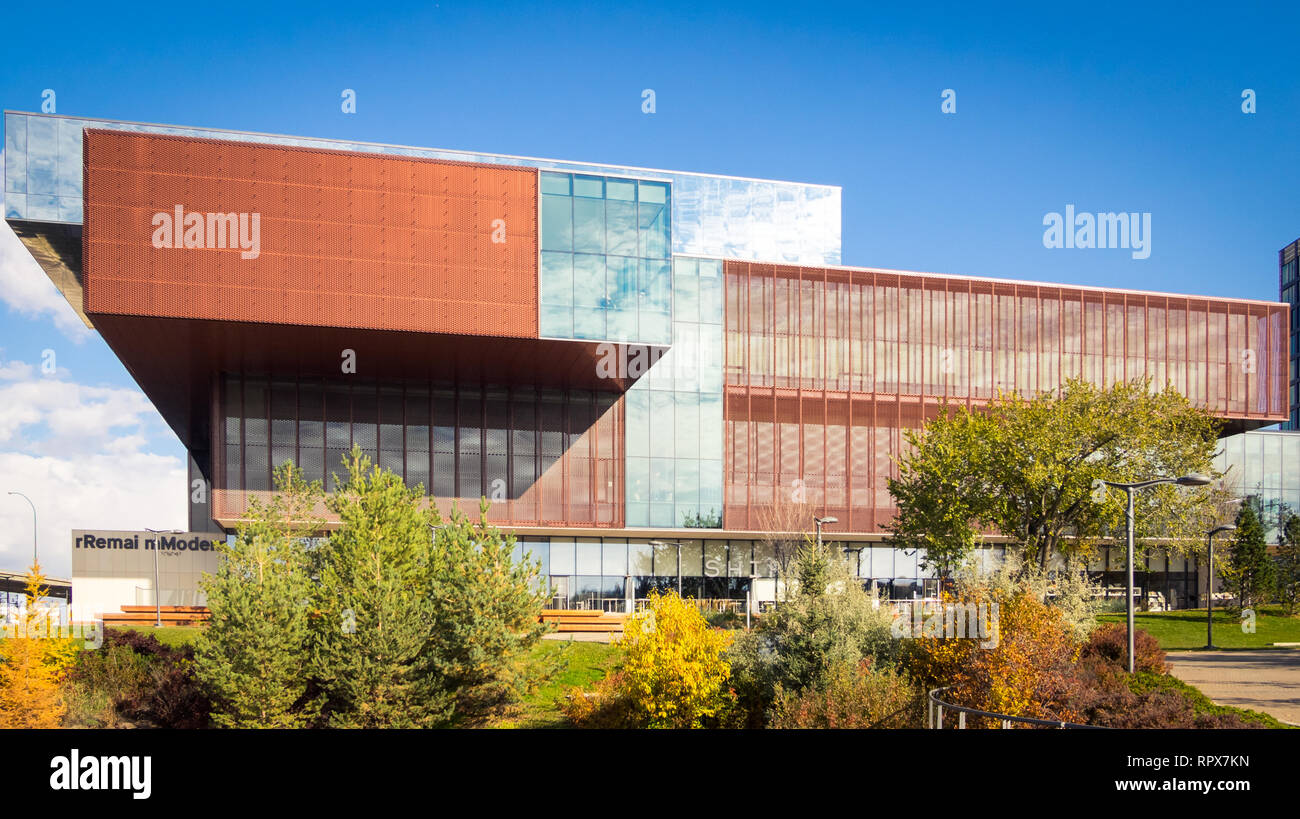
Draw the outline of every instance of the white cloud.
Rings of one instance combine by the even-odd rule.
[[[26,249],[5,220],[0,219],[0,297],[8,307],[24,315],[32,317],[50,316],[57,329],[74,342],[80,343],[92,334]]]
[[[7,362],[0,361],[0,380],[6,381],[21,380],[30,378],[33,372],[33,367],[25,362],[15,360]]]
[[[31,498],[38,511],[41,564],[54,576],[67,577],[70,569],[70,530],[78,528],[111,529],[186,528],[186,465],[182,454],[147,452],[148,432],[164,423],[144,394],[135,389],[93,386],[36,374],[36,369],[20,360],[0,363],[0,474],[2,491],[19,490]],[[0,495],[0,568],[18,571],[30,564],[32,528],[31,509],[21,498]]]
[[[137,433],[145,426],[164,423],[156,410],[142,392],[135,389],[86,385],[51,377],[29,376],[0,382],[0,445],[7,449],[19,449],[30,454],[65,456],[102,451],[126,434]],[[6,362],[0,368],[18,372],[33,369],[22,362]]]
[[[70,575],[71,529],[186,529],[186,466],[180,458],[139,452],[129,454],[95,453],[73,458],[42,457],[16,452],[0,452],[0,473],[4,480],[3,491],[20,490],[34,502],[38,515],[38,554],[46,574],[67,579]],[[0,568],[18,572],[30,565],[32,552],[32,509],[22,498],[0,494]]]

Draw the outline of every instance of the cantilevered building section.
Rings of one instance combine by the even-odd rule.
[[[774,600],[778,568],[761,536],[776,498],[795,497],[840,522],[828,528],[839,540],[858,543],[858,572],[898,598],[934,591],[918,557],[879,543],[894,512],[887,488],[904,435],[947,404],[978,405],[1002,390],[1051,391],[1071,375],[1104,385],[1140,376],[1171,384],[1239,432],[1287,420],[1288,307],[1280,304],[841,267],[840,188],[585,163],[14,113],[5,114],[5,217],[66,297],[119,356],[191,454],[191,477],[211,490],[191,495],[191,530],[233,529],[280,463],[291,460],[331,488],[341,455],[355,445],[439,502],[474,510],[486,496],[492,520],[517,533],[556,587],[556,604],[616,607],[659,586],[716,599]],[[1193,590],[1194,566],[1170,559],[1149,582]]]

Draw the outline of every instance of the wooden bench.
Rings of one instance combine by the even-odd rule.
[[[539,617],[540,622],[554,624],[558,633],[599,632],[603,633],[623,631],[626,615],[622,613],[613,613],[596,610],[547,609],[542,611]]]
[[[162,606],[158,607],[147,605],[122,605],[120,612],[99,613],[96,617],[106,625],[130,625],[160,621],[167,625],[193,625],[209,622],[211,612],[204,606]]]
[[[156,619],[169,624],[177,624],[207,622],[211,618],[207,615],[183,614],[164,614],[156,618],[153,613],[119,613],[102,613],[96,618],[107,624],[122,623],[154,622]]]

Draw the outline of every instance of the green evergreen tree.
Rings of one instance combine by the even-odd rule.
[[[1227,560],[1221,563],[1220,573],[1226,585],[1236,590],[1240,608],[1247,608],[1265,601],[1272,590],[1274,578],[1274,563],[1267,550],[1266,534],[1261,518],[1260,504],[1257,497],[1252,496],[1243,503],[1236,519],[1236,528]]]
[[[881,605],[863,586],[832,547],[805,541],[797,553],[791,567],[797,583],[794,591],[752,631],[738,633],[727,657],[732,664],[734,686],[745,710],[751,716],[750,727],[760,726],[754,719],[768,710],[779,691],[794,692],[823,688],[835,667],[855,668],[866,659],[882,667],[894,663],[900,644],[891,635],[892,609]]]
[[[342,524],[315,553],[319,617],[315,622],[311,668],[325,695],[325,721],[331,727],[430,727],[445,723],[453,715],[454,699],[427,661],[434,628],[434,604],[429,593],[432,528],[438,522],[420,487],[408,488],[399,476],[375,466],[356,446],[345,459],[347,479],[327,503]]]
[[[290,462],[276,470],[275,481],[278,491],[267,501],[252,499],[246,521],[240,527],[233,545],[219,545],[223,556],[217,572],[203,581],[211,617],[195,648],[195,672],[213,702],[212,719],[218,726],[241,728],[287,728],[308,725],[317,711],[303,669],[307,665],[310,609],[307,602],[312,594],[306,537],[322,529],[314,511],[322,496],[320,482],[307,483]]]
[[[550,592],[540,581],[540,564],[522,555],[516,560],[514,536],[504,536],[487,521],[488,502],[483,501],[477,524],[457,510],[446,523],[437,526],[430,569],[434,632],[428,657],[429,668],[444,689],[455,694],[455,721],[460,724],[482,721],[512,706],[557,670],[558,657],[551,662],[535,658],[532,649],[551,626],[538,621]]]
[[[1300,516],[1292,513],[1285,516],[1279,528],[1280,534],[1276,558],[1277,592],[1288,614],[1294,615],[1300,608]]]

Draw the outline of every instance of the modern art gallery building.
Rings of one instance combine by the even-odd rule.
[[[1288,305],[842,266],[838,187],[527,158],[6,112],[4,216],[64,295],[117,354],[190,453],[190,530],[230,532],[286,459],[330,485],[341,454],[357,444],[378,463],[427,488],[443,509],[491,500],[490,517],[541,560],[562,604],[616,607],[658,585],[706,598],[774,599],[777,569],[762,534],[786,504],[838,519],[824,533],[850,548],[860,574],[900,599],[934,592],[918,558],[882,542],[893,511],[887,486],[906,431],[946,404],[979,405],[1000,391],[1038,392],[1076,375],[1102,385],[1143,375],[1172,384],[1239,432],[1288,420]],[[1154,557],[1146,581],[1184,602],[1196,602],[1195,561]],[[1093,570],[1113,568],[1103,552]]]

